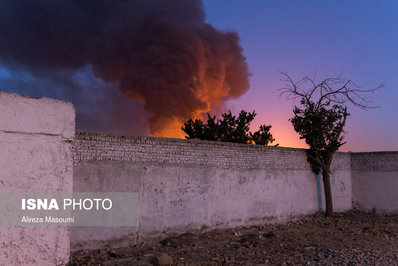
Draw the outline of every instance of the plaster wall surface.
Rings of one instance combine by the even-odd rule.
[[[351,153],[352,167],[352,175],[353,197],[354,202],[361,208],[368,210],[375,208],[377,212],[394,213],[398,213],[398,152],[369,152],[365,153]]]
[[[75,127],[75,107],[70,103],[45,98],[35,99],[25,97],[15,94],[0,92],[0,192],[54,192],[59,191],[72,192],[73,184],[73,166],[71,146],[74,137]],[[29,226],[23,227],[0,227],[0,265],[57,265],[66,263],[69,259],[70,243],[70,231],[68,227],[59,227]]]
[[[138,192],[140,196],[140,225],[136,227],[0,227],[0,265],[47,265],[64,264],[69,260],[69,249],[98,248],[105,246],[120,246],[145,242],[189,231],[282,222],[294,217],[316,212],[318,208],[315,177],[306,161],[305,150],[299,149],[203,141],[145,137],[129,137],[83,132],[77,132],[75,137],[75,110],[72,104],[45,98],[37,99],[27,98],[15,94],[0,92],[0,192]],[[381,212],[398,213],[398,152],[372,152],[368,153],[337,153],[333,159],[331,180],[335,211],[345,211],[352,208],[352,199],[357,206],[369,210],[373,208]]]
[[[295,216],[317,212],[317,195],[315,177],[306,161],[305,150],[298,149],[203,141],[144,137],[125,137],[112,135],[77,132],[74,144],[74,191],[140,192],[140,227],[72,227],[71,238],[72,249],[95,248],[105,244],[114,246],[136,243],[197,229],[234,227],[234,226],[281,222]],[[337,153],[332,166],[333,175],[331,179],[335,210],[340,211],[350,210],[351,203],[350,157],[348,153]]]

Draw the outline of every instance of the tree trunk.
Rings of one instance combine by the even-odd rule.
[[[328,169],[322,169],[323,180],[325,196],[326,208],[326,217],[333,217],[333,208],[332,195],[330,179],[330,170]]]

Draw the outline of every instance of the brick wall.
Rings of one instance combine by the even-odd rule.
[[[398,171],[398,152],[394,151],[395,152],[364,152],[352,153],[352,160],[351,169],[359,171]]]
[[[117,161],[136,162],[160,164],[168,164],[210,166],[215,166],[226,169],[277,169],[286,170],[290,169],[301,170],[308,170],[309,168],[304,150],[300,149],[268,146],[249,145],[234,143],[228,143],[208,141],[176,139],[153,137],[120,136],[116,135],[84,132],[77,132],[75,141],[73,145],[74,153],[74,160],[75,164],[85,161]],[[341,169],[350,169],[350,162],[346,153],[338,153],[334,160],[332,168]]]
[[[72,249],[96,248],[102,245],[116,245],[134,244],[202,228],[221,228],[283,221],[295,216],[317,212],[317,193],[315,177],[306,161],[305,150],[299,149],[204,141],[146,137],[128,137],[97,133],[77,132],[73,145],[74,163],[74,191],[140,192],[140,227],[108,228],[72,227],[71,236]],[[337,153],[332,166],[333,175],[331,179],[335,209],[340,212],[351,208],[350,154],[346,153]]]
[[[353,194],[353,199],[357,207],[367,210],[375,209],[376,211],[381,212],[398,213],[398,152],[368,152],[366,153],[352,153],[351,158]]]

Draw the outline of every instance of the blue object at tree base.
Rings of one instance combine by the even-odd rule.
[[[322,205],[321,190],[321,186],[320,181],[321,175],[320,173],[316,175],[317,192],[318,204],[318,213],[323,213],[322,210]]]

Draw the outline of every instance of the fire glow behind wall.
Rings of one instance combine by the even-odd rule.
[[[148,115],[150,133],[156,136],[181,137],[181,127],[184,121],[190,117],[197,118],[204,113],[221,107],[226,100],[239,97],[247,91],[249,86],[248,78],[249,74],[246,60],[242,53],[238,35],[233,32],[222,32],[204,22],[205,18],[201,1],[195,0],[180,0],[110,1],[104,0],[46,1],[15,0],[0,2],[0,63],[11,68],[23,69],[43,79],[55,79],[61,77],[63,96],[76,93],[72,83],[68,86],[68,79],[59,73],[69,73],[91,65],[94,75],[109,84],[117,84],[123,95],[136,104],[133,100],[141,101]],[[118,113],[105,110],[110,120],[119,123],[107,123],[109,127],[125,123],[134,123],[134,113],[126,113],[130,109],[125,108]],[[120,97],[114,96],[112,90],[106,90],[106,101],[113,101],[112,108],[122,105]],[[82,96],[78,104],[85,105],[86,113],[90,113],[90,102],[84,100],[95,96],[95,88],[90,90],[91,95]],[[92,115],[91,120],[102,119]]]

